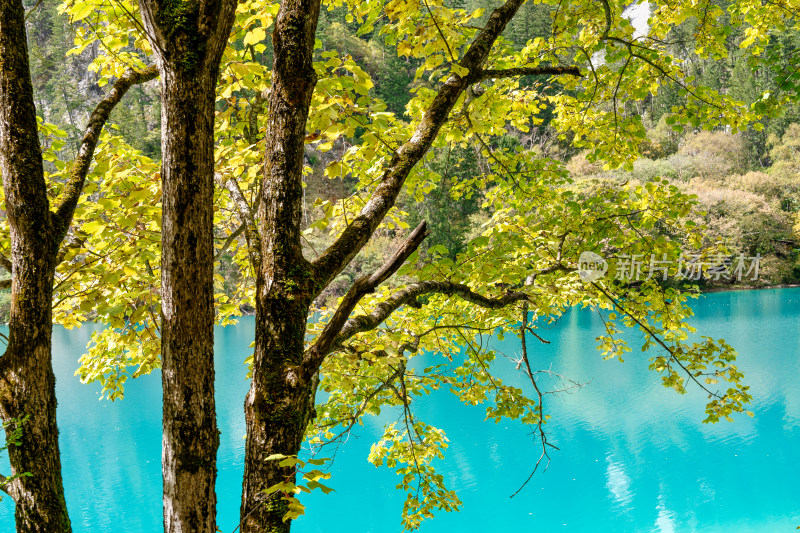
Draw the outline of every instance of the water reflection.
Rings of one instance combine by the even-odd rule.
[[[665,507],[663,500],[663,496],[659,494],[659,502],[656,507],[657,515],[655,527],[652,531],[659,533],[676,533],[676,514]]]
[[[624,465],[613,460],[613,456],[607,456],[607,468],[606,475],[607,479],[606,486],[612,498],[617,505],[624,508],[628,506],[633,498],[630,488],[631,480],[626,474],[624,469]]]
[[[531,345],[534,364],[587,384],[578,390],[546,398],[551,439],[561,448],[546,471],[536,474],[521,493],[509,499],[528,476],[540,453],[531,431],[511,422],[485,423],[483,408],[462,406],[455,397],[443,391],[417,401],[415,408],[423,420],[443,428],[451,442],[441,473],[465,504],[461,513],[443,514],[423,524],[422,532],[479,531],[595,531],[736,533],[790,531],[800,524],[800,504],[795,497],[800,464],[800,290],[783,290],[711,294],[698,304],[693,322],[703,334],[727,339],[741,354],[739,365],[746,373],[754,398],[755,419],[739,416],[734,424],[702,425],[704,397],[695,391],[681,397],[663,388],[658,377],[647,370],[648,354],[633,350],[623,363],[604,360],[594,346],[601,322],[589,312],[574,312],[541,333],[551,345]],[[97,402],[97,388],[81,385],[73,373],[91,330],[57,330],[54,337],[64,479],[75,532],[115,533],[159,531],[161,522],[160,430],[160,376],[156,374],[128,384],[124,402]],[[369,465],[365,458],[391,412],[369,419],[336,453],[331,483],[336,493],[306,497],[307,515],[295,524],[295,533],[352,531],[355,518],[360,532],[399,532],[403,495],[396,492],[397,476],[391,471]],[[218,408],[221,432],[218,485],[219,523],[225,533],[232,531],[237,523],[244,444],[243,399],[248,386],[242,361],[250,352],[254,321],[244,318],[239,326],[216,330]],[[0,505],[0,533],[12,531],[13,508],[8,497]],[[525,384],[510,361],[498,360],[497,369],[505,380]],[[496,346],[512,355],[519,349],[511,338]]]

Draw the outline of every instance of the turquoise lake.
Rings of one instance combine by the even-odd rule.
[[[421,526],[422,533],[467,532],[696,532],[711,533],[790,532],[800,525],[800,288],[708,294],[695,304],[694,325],[702,335],[724,338],[739,351],[739,365],[752,389],[754,418],[739,415],[734,423],[702,424],[705,397],[697,391],[681,396],[663,388],[657,375],[647,370],[648,354],[633,350],[623,363],[602,360],[594,339],[600,333],[601,319],[587,311],[573,311],[539,333],[552,344],[529,343],[534,368],[549,369],[585,384],[581,389],[546,397],[550,440],[558,446],[546,471],[537,472],[519,495],[509,498],[527,478],[540,453],[530,429],[513,422],[484,422],[484,408],[462,406],[450,392],[442,391],[415,403],[420,419],[444,429],[451,443],[440,469],[465,504],[460,513],[441,513]],[[73,374],[90,335],[89,328],[69,331],[56,327],[53,335],[64,484],[74,531],[97,533],[147,533],[161,531],[161,377],[155,374],[127,383],[123,402],[98,401],[98,387],[81,384]],[[294,533],[399,532],[404,494],[393,489],[398,480],[393,471],[374,467],[365,460],[371,444],[380,437],[382,424],[394,417],[370,418],[336,452],[329,483],[337,492],[304,497],[307,511],[293,526]],[[217,488],[220,530],[231,533],[237,526],[245,431],[242,408],[247,385],[243,363],[253,336],[253,318],[243,318],[238,326],[216,329],[217,403],[221,440]],[[5,497],[0,504],[0,533],[13,532],[13,501]],[[504,379],[518,379],[513,363],[500,359],[495,366]],[[510,354],[519,352],[518,341],[510,338],[494,344]],[[0,472],[7,473],[7,457],[0,458]]]

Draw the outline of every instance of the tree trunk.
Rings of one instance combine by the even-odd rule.
[[[214,314],[213,285],[214,113],[216,84],[221,58],[233,23],[236,0],[188,0],[184,2],[140,0],[140,10],[152,46],[155,51],[160,74],[162,109],[162,243],[161,334],[163,406],[163,429],[162,452],[164,527],[166,533],[214,533],[216,529],[216,456],[219,440],[216,422],[214,390],[213,333]]]
[[[70,532],[71,528],[63,492],[56,412],[55,379],[51,362],[51,318],[52,284],[55,262],[54,254],[43,258],[38,243],[31,246],[15,247],[12,257],[14,276],[12,287],[12,303],[7,351],[0,360],[1,387],[0,408],[4,421],[30,416],[23,426],[21,445],[7,448],[13,474],[31,473],[30,477],[25,476],[17,478],[11,483],[11,491],[16,503],[15,515],[17,532]],[[40,228],[40,235],[49,236],[46,229]]]
[[[163,447],[162,454],[165,531],[215,532],[216,494],[216,454],[219,442],[215,413],[213,345],[214,308],[213,303],[213,129],[216,73],[190,73],[164,68],[161,72],[162,112],[162,170],[163,204],[162,240],[162,327]]]
[[[302,369],[306,325],[310,304],[319,290],[311,264],[303,257],[301,245],[302,175],[305,128],[316,77],[313,67],[313,47],[320,6],[319,0],[287,0],[282,2],[273,33],[274,60],[266,141],[264,190],[259,207],[260,263],[256,275],[256,330],[252,385],[245,402],[247,435],[240,524],[242,533],[289,531],[290,521],[283,521],[287,503],[277,495],[268,498],[263,491],[278,482],[294,479],[291,468],[279,468],[276,462],[264,460],[271,454],[295,455],[299,453],[305,430],[314,410],[310,397],[313,391],[312,376]]]
[[[16,501],[16,518],[17,532],[71,532],[63,491],[56,419],[55,379],[51,361],[52,311],[52,283],[56,262],[57,243],[48,201],[31,84],[24,24],[24,8],[20,0],[0,0],[0,167],[6,199],[6,211],[11,231],[12,298],[7,351],[0,359],[0,415],[5,422],[29,416],[23,427],[21,446],[10,446],[8,450],[12,475],[26,474],[13,480],[6,489]]]
[[[2,257],[2,262],[12,273],[12,297],[7,351],[0,359],[0,416],[4,422],[11,422],[10,432],[16,428],[14,422],[28,418],[22,428],[21,446],[10,446],[9,453],[13,482],[0,475],[0,487],[16,501],[16,525],[19,532],[37,531],[56,533],[71,531],[63,490],[56,418],[55,377],[52,370],[51,353],[53,278],[60,257],[59,248],[68,231],[89,170],[100,134],[111,112],[131,86],[155,78],[155,70],[126,71],[114,84],[92,113],[57,206],[51,211],[44,174],[28,59],[24,8],[20,0],[0,0],[0,167],[6,199],[6,214],[10,224],[11,258]]]
[[[273,31],[274,58],[265,149],[265,173],[258,213],[258,249],[256,254],[256,333],[252,384],[245,403],[247,436],[240,526],[242,533],[271,532],[289,532],[290,520],[283,521],[287,505],[275,492],[268,498],[263,491],[280,482],[294,480],[292,469],[278,467],[275,462],[264,460],[271,454],[298,455],[307,424],[313,416],[314,377],[337,335],[336,331],[327,332],[325,345],[304,353],[306,323],[311,302],[363,247],[394,203],[410,171],[430,147],[459,97],[466,87],[481,80],[481,69],[495,41],[524,0],[511,0],[494,10],[459,63],[470,76],[450,75],[426,111],[413,136],[395,152],[371,198],[334,243],[311,264],[303,257],[301,243],[302,185],[303,151],[309,107],[316,80],[312,62],[315,33],[320,6],[319,0],[283,0]],[[373,287],[393,273],[425,236],[422,224],[409,241],[407,249],[362,283]],[[353,308],[349,306],[337,320],[339,329]],[[364,294],[357,282],[351,306]]]
[[[289,532],[290,522],[282,520],[288,508],[280,494],[265,495],[264,490],[281,481],[294,481],[293,468],[280,468],[277,461],[265,461],[270,454],[298,455],[306,428],[313,412],[313,404],[310,398],[313,391],[312,381],[300,371],[308,306],[306,301],[297,302],[281,296],[277,289],[268,298],[258,299],[256,314],[256,346],[254,358],[253,379],[245,404],[247,433],[240,528],[242,533],[269,532]]]

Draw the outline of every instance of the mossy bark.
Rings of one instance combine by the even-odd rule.
[[[313,45],[320,5],[319,0],[287,0],[281,4],[273,36],[275,54],[269,103],[269,117],[265,163],[264,191],[258,210],[261,261],[256,277],[256,334],[252,384],[245,403],[247,434],[241,515],[241,533],[289,531],[290,521],[284,521],[285,505],[279,496],[267,497],[263,491],[278,482],[294,478],[290,469],[278,467],[276,462],[264,460],[269,454],[297,455],[312,412],[312,376],[302,370],[305,333],[309,307],[318,290],[311,265],[303,256],[301,246],[302,175],[305,128],[316,77],[313,67]]]
[[[232,27],[236,0],[181,1],[140,0],[140,11],[156,56],[160,77],[162,108],[162,299],[161,331],[163,410],[162,460],[164,532],[214,533],[216,529],[216,455],[220,439],[216,423],[214,389],[213,328],[214,321],[213,274],[214,111],[216,85],[221,57]]]
[[[53,278],[60,257],[59,248],[69,229],[102,129],[111,112],[131,86],[156,77],[154,69],[137,72],[130,70],[118,79],[92,113],[58,205],[51,211],[47,193],[28,61],[23,4],[18,0],[0,0],[0,167],[6,199],[6,215],[10,224],[11,258],[3,258],[3,264],[11,264],[12,294],[7,351],[0,358],[0,416],[5,423],[28,417],[22,428],[21,445],[8,448],[13,481],[0,486],[16,500],[16,531],[58,533],[71,531],[63,490],[56,418],[55,380],[51,358]]]
[[[241,514],[241,531],[245,533],[264,532],[289,532],[290,521],[283,521],[287,506],[279,494],[265,495],[264,490],[277,483],[294,479],[292,468],[280,468],[277,461],[265,461],[266,456],[276,453],[298,455],[304,434],[313,413],[313,383],[310,377],[302,374],[299,364],[302,357],[305,327],[308,309],[308,301],[285,298],[284,288],[274,285],[267,297],[257,302],[256,339],[252,385],[245,403],[247,433]]]
[[[263,188],[258,211],[258,239],[248,239],[257,243],[256,261],[256,333],[252,384],[245,403],[247,434],[240,526],[242,533],[289,532],[291,521],[283,519],[287,508],[277,492],[268,497],[264,491],[275,484],[295,479],[291,470],[265,460],[271,454],[298,455],[306,428],[314,415],[315,376],[360,297],[368,290],[356,289],[330,332],[326,329],[323,339],[306,351],[304,344],[309,307],[314,298],[361,250],[395,202],[410,171],[428,151],[464,89],[481,78],[481,70],[493,44],[524,0],[511,0],[494,10],[459,63],[471,73],[463,78],[452,74],[441,86],[412,137],[395,152],[370,199],[333,245],[312,263],[302,257],[301,236],[303,146],[310,101],[317,80],[312,65],[314,38],[320,6],[319,0],[283,0],[273,31],[274,60],[269,101]],[[372,288],[394,272],[425,236],[423,224],[409,241],[408,249],[364,283]],[[245,223],[250,217],[246,205],[242,210]]]
[[[4,421],[29,417],[23,425],[21,445],[7,448],[13,474],[27,474],[12,481],[11,491],[16,503],[15,514],[17,532],[41,532],[54,533],[71,531],[63,490],[56,418],[55,378],[51,362],[51,317],[52,283],[55,261],[53,256],[44,257],[36,253],[39,245],[29,240],[21,252],[12,254],[12,261],[15,277],[12,286],[12,303],[9,327],[9,343],[5,354],[0,359],[0,410]]]
[[[29,417],[23,428],[21,445],[8,448],[12,475],[25,474],[13,480],[7,490],[16,500],[16,531],[58,533],[71,531],[63,490],[56,418],[55,378],[51,361],[52,311],[52,284],[56,261],[57,243],[48,201],[31,84],[24,25],[24,9],[20,0],[0,0],[0,167],[6,199],[6,210],[11,232],[12,296],[7,350],[0,359],[0,414],[4,422]]]

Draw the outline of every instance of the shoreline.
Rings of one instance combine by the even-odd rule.
[[[777,289],[794,288],[800,288],[800,284],[778,284],[776,285],[752,286],[739,286],[717,287],[708,288],[704,289],[700,289],[699,293],[732,292],[736,291],[757,290]]]
[[[731,292],[742,291],[757,290],[780,289],[800,288],[800,284],[776,284],[778,285],[758,286],[739,286],[717,287],[708,288],[699,290],[700,295],[708,293]],[[241,317],[254,316],[255,314],[255,310],[242,313]],[[7,326],[9,323],[4,321],[0,322],[0,326]]]

